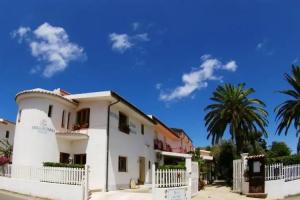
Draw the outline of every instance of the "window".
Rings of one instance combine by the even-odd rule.
[[[62,153],[61,151],[60,156],[60,163],[64,163],[68,164],[69,162],[69,160],[70,154],[66,153]]]
[[[150,171],[151,167],[151,161],[149,159],[148,164],[148,168]]]
[[[11,132],[7,131],[6,130],[6,134],[5,138],[9,138],[9,133]]]
[[[86,109],[83,109],[77,112],[77,123],[80,127],[81,128],[89,128],[89,123],[90,113],[90,109],[88,108],[84,108]]]
[[[127,157],[125,157],[119,156],[118,169],[119,172],[127,172]]]
[[[21,108],[19,111],[18,119],[18,123],[20,123],[21,122],[22,110]]]
[[[65,110],[63,110],[62,115],[61,127],[64,128],[65,126]]]
[[[86,154],[75,154],[74,157],[74,164],[79,164],[83,165],[86,164]]]
[[[52,117],[52,112],[53,106],[51,105],[49,105],[48,112],[48,117]]]
[[[144,124],[141,124],[141,134],[144,135]]]
[[[119,113],[119,130],[125,133],[129,134],[130,131],[129,126],[128,117],[124,114],[120,112]]]
[[[71,113],[69,111],[67,121],[67,129],[69,129],[69,126]]]

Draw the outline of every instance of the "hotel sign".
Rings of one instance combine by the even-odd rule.
[[[167,192],[167,199],[170,200],[185,200],[187,199],[186,194],[186,188],[175,188],[173,189],[168,189]]]
[[[44,134],[51,133],[55,133],[55,129],[49,127],[46,120],[42,120],[39,124],[40,125],[32,126],[32,129],[37,131],[39,133]]]

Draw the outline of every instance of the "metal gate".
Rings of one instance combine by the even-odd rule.
[[[193,196],[197,194],[198,190],[199,186],[198,188],[199,182],[199,167],[197,162],[192,162],[192,169],[191,180],[192,178],[191,195]]]
[[[243,168],[242,160],[240,159],[236,160],[234,160],[233,163],[233,191],[236,192],[240,192],[238,193],[242,192],[242,176],[243,176],[242,172]]]

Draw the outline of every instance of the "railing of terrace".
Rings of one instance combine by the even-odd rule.
[[[188,181],[187,177],[186,170],[176,169],[157,169],[159,170],[155,170],[155,187],[159,188],[176,187],[186,186],[188,185]]]
[[[28,166],[8,165],[4,165],[6,166],[2,166],[2,170],[0,170],[0,176],[11,177],[21,179],[31,180],[43,182],[56,183],[61,184],[78,185],[82,185],[84,181],[85,175],[85,171],[87,171],[83,168],[74,168],[52,167],[38,167]]]
[[[286,181],[290,181],[300,179],[300,164],[291,165],[287,165],[285,166],[281,163],[276,163],[278,164],[266,165],[265,168],[265,180],[267,181],[272,180],[276,180],[283,179]]]

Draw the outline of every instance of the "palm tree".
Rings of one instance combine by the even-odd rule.
[[[291,88],[287,90],[279,91],[281,93],[288,96],[290,98],[289,99],[280,104],[275,108],[276,116],[276,121],[279,122],[276,133],[280,135],[283,131],[286,136],[291,125],[296,129],[296,136],[298,137],[300,133],[300,67],[292,65],[292,74],[290,75],[286,73],[284,74],[286,81],[290,84]],[[299,154],[300,146],[300,139],[299,137],[298,143],[298,147],[297,149]]]
[[[241,153],[242,149],[244,143],[251,140],[251,135],[260,132],[265,136],[267,136],[267,132],[265,128],[268,123],[267,118],[268,114],[265,109],[265,104],[261,100],[249,97],[252,93],[256,92],[251,88],[245,88],[245,84],[238,84],[237,86],[230,84],[226,84],[224,85],[218,86],[212,97],[210,98],[214,103],[207,106],[205,110],[207,113],[205,117],[205,125],[207,128],[208,134],[207,138],[212,137],[212,144],[217,144],[223,136],[227,128],[228,128],[232,139],[235,143],[237,147],[237,153]]]

